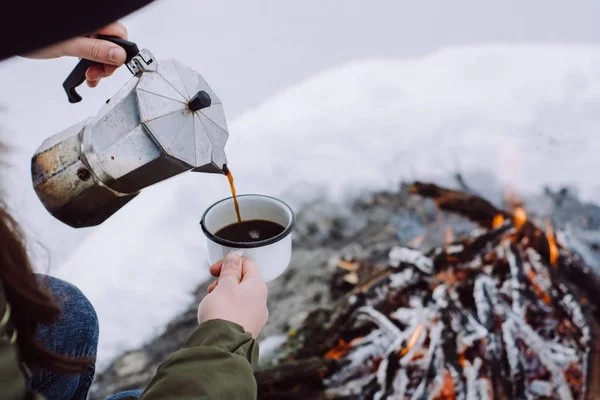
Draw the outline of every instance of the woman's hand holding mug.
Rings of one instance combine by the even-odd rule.
[[[236,252],[232,252],[223,259],[214,264],[210,268],[211,274],[218,278],[208,289],[209,294],[203,299],[198,308],[198,320],[200,324],[206,321],[214,319],[221,319],[239,324],[256,339],[268,320],[267,297],[268,291],[267,287],[256,264],[251,260],[240,257]]]

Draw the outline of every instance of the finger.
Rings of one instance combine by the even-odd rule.
[[[95,32],[96,33],[111,36],[115,36],[119,37],[123,39],[128,39],[128,34],[127,29],[122,23],[116,22],[102,28]]]
[[[222,283],[235,284],[239,284],[242,278],[242,261],[240,256],[236,253],[229,253],[225,258],[222,265],[219,280]]]
[[[217,277],[219,277],[223,263],[223,259],[221,259],[211,266],[209,270],[212,276]]]
[[[218,284],[218,280],[215,281],[210,284],[212,285],[209,285],[208,290],[208,294],[209,294],[216,288]]]
[[[98,85],[100,81],[98,80],[93,81],[87,80],[86,79],[87,86],[91,88],[95,88],[97,85],[98,87]]]
[[[120,67],[113,65],[105,64],[101,64],[105,73],[108,74],[105,76],[110,76]]]
[[[90,66],[86,72],[86,79],[89,81],[96,81],[109,76],[113,74],[117,67],[115,66],[103,64],[94,64]]]
[[[66,42],[65,41],[64,55],[87,59],[104,64],[121,65],[126,61],[126,51],[121,47],[108,41],[99,39],[83,37],[79,37]]]
[[[255,262],[249,259],[244,258],[242,264],[242,282],[252,279],[262,280],[261,272]]]

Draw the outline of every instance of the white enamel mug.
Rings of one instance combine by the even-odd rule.
[[[200,224],[207,239],[208,259],[210,265],[214,264],[232,251],[236,251],[244,257],[253,260],[259,268],[263,279],[267,282],[275,279],[287,269],[291,258],[292,240],[290,235],[294,227],[295,221],[295,215],[292,209],[287,204],[280,200],[269,196],[253,194],[237,195],[242,220],[266,220],[278,223],[285,228],[281,233],[271,238],[254,242],[234,242],[216,236],[215,233],[225,226],[237,223],[237,219],[232,196],[215,203],[206,210],[202,217]]]

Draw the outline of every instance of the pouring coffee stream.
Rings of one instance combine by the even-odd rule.
[[[227,177],[229,182],[236,214],[237,218],[237,223],[231,224],[221,228],[214,235],[233,242],[244,243],[260,241],[274,237],[283,232],[286,228],[275,222],[263,219],[250,219],[243,221],[241,217],[240,209],[235,187],[233,176],[227,165],[223,165],[223,171]]]
[[[99,225],[137,196],[143,189],[185,172],[199,172],[223,174],[228,176],[238,221],[234,225],[235,236],[229,236],[231,242],[259,242],[279,235],[284,229],[281,225],[265,220],[262,215],[242,221],[232,173],[228,168],[224,149],[229,137],[225,115],[221,101],[199,73],[175,60],[157,60],[148,49],[139,49],[135,43],[117,37],[97,36],[125,48],[127,56],[126,65],[133,77],[103,105],[97,114],[46,139],[32,157],[31,170],[34,190],[44,206],[53,216],[68,225],[77,228]],[[76,89],[85,81],[85,72],[94,62],[82,58],[64,82],[63,87],[71,104],[83,101]],[[219,230],[227,238],[230,231]]]
[[[236,194],[236,191],[232,174],[227,165],[225,164],[223,167],[223,171],[226,175],[228,179],[233,199],[235,209],[239,227],[242,228],[242,222],[239,205]]]

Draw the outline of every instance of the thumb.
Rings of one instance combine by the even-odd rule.
[[[124,63],[126,59],[126,53],[123,48],[108,41],[100,39],[84,37],[78,37],[67,42],[64,51],[65,55],[88,59],[99,63],[115,65],[120,65]]]
[[[240,284],[242,277],[242,260],[239,254],[232,252],[227,255],[223,261],[221,272],[219,278],[219,283],[223,283]]]

